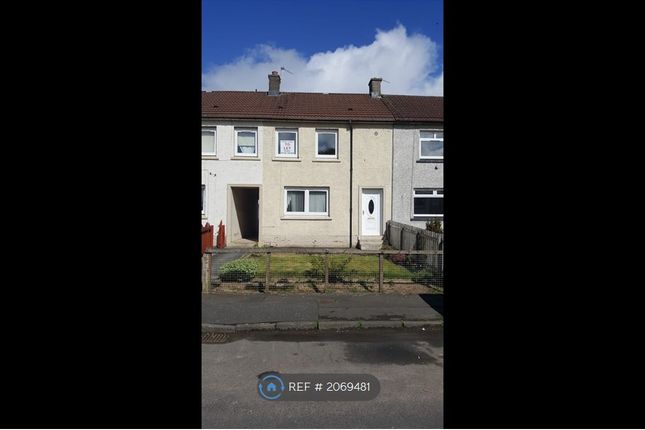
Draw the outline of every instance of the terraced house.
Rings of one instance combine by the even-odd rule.
[[[392,213],[392,220],[424,229],[427,220],[438,219],[443,223],[443,142],[444,138],[443,125],[443,97],[407,96],[395,95],[382,98],[394,116],[393,137],[394,141],[392,186],[394,195]]]
[[[415,139],[415,133],[407,133],[397,115],[401,117],[407,101],[381,95],[381,78],[371,78],[366,94],[298,93],[280,91],[280,76],[275,72],[269,75],[269,90],[265,92],[223,91],[202,92],[202,159],[203,221],[214,225],[222,221],[227,227],[227,246],[250,244],[274,246],[378,247],[381,243],[386,221],[392,218],[395,205],[401,204],[400,192],[393,189],[393,178],[397,177],[397,140]],[[432,152],[442,151],[442,140],[440,149],[435,143]],[[436,188],[436,181],[428,184],[428,189]],[[439,127],[435,120],[433,129]]]

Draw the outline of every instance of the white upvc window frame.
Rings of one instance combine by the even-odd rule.
[[[234,144],[235,144],[234,152],[236,157],[258,157],[258,133],[256,128],[238,127],[240,128],[235,128],[235,140]],[[255,149],[254,153],[238,153],[238,134],[241,132],[250,132],[254,133]]]
[[[414,189],[413,191],[412,210],[414,218],[430,218],[443,217],[443,214],[419,214],[415,213],[415,207],[414,202],[415,198],[439,198],[443,199],[444,195],[443,188],[427,189]]]
[[[445,138],[437,138],[436,135],[437,132],[443,133],[443,129],[424,129],[420,130],[419,137],[419,158],[425,160],[444,160],[444,155],[438,156],[422,156],[422,146],[423,142],[443,142]],[[430,138],[421,138],[421,133],[423,132],[433,133],[434,137]]]
[[[322,216],[329,217],[329,188],[321,187],[284,187],[284,201],[283,212],[285,216],[315,216],[317,217]],[[309,191],[321,191],[326,193],[326,212],[309,212]],[[304,191],[304,212],[288,212],[287,209],[288,202],[287,195],[288,191]]]
[[[275,128],[275,139],[276,143],[275,148],[275,158],[299,158],[299,133],[297,128]],[[279,148],[280,144],[279,135],[282,132],[296,133],[295,148],[295,154],[279,154]]]
[[[317,129],[315,132],[316,136],[315,137],[315,158],[338,159],[339,157],[339,141],[338,143],[339,136],[338,129]],[[333,134],[335,138],[335,155],[320,155],[318,151],[319,150],[318,146],[319,142],[318,139],[320,133],[325,134]]]
[[[217,155],[218,142],[217,135],[217,127],[202,127],[202,133],[205,132],[212,132],[214,137],[214,148],[215,152],[203,152],[202,150],[202,156],[207,156],[216,157]]]

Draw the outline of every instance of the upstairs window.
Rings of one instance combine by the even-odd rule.
[[[443,160],[443,131],[420,131],[420,159],[439,160]]]
[[[335,130],[316,130],[316,157],[323,158],[338,158],[338,132]]]
[[[216,128],[202,128],[202,155],[207,155],[214,156],[217,154],[216,135]]]
[[[241,129],[235,129],[235,155],[238,156],[253,157],[257,157],[258,154],[257,149],[257,129]]]
[[[443,217],[443,189],[414,189],[414,202],[413,217]]]
[[[276,140],[277,144],[276,151],[276,157],[283,157],[298,158],[298,135],[297,130],[291,130],[277,129],[276,132]]]

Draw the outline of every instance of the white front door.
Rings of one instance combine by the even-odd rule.
[[[382,192],[381,190],[367,189],[363,189],[362,192],[362,236],[381,236],[381,202]]]

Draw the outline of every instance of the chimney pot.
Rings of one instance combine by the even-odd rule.
[[[371,78],[368,85],[369,87],[369,92],[371,97],[374,98],[381,98],[382,94],[381,93],[381,84],[382,78],[378,78],[374,77],[372,78]]]
[[[269,76],[268,74],[269,82],[269,88],[268,95],[276,96],[280,94],[280,83],[281,79],[277,71],[272,71],[272,72]]]

